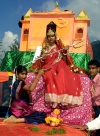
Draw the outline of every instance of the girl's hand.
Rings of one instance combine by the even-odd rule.
[[[44,58],[42,59],[46,59],[48,54],[46,53],[45,53],[40,56]]]
[[[65,45],[65,50],[69,50],[69,45],[67,45],[66,47]]]
[[[41,68],[38,72],[38,76],[42,76],[44,74],[44,70],[42,69]]]

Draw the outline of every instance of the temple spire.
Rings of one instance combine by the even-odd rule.
[[[56,2],[55,7],[55,8],[59,8],[58,2]]]

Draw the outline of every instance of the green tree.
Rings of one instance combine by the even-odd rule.
[[[2,47],[4,46],[1,40],[0,43],[0,68],[1,66],[2,60],[4,56],[7,51],[7,50]],[[10,51],[18,51],[19,49],[19,44],[17,39],[14,39],[14,43],[13,44],[9,46]]]
[[[98,39],[97,41],[93,41],[91,44],[92,46],[94,59],[98,59],[96,60],[100,61],[100,41]]]
[[[15,51],[19,50],[19,44],[17,39],[14,39],[14,43],[11,45],[9,47],[11,51]]]
[[[4,55],[4,50],[2,48],[2,41],[0,41],[0,64],[1,66],[2,59],[3,53]]]

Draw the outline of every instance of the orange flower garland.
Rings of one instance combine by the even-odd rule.
[[[59,117],[60,111],[59,109],[54,109],[53,113],[51,113],[51,116],[46,117],[45,120],[46,124],[50,125],[51,126],[55,126],[53,127],[57,126],[62,122],[64,121]],[[54,115],[54,116],[53,117],[53,115]]]

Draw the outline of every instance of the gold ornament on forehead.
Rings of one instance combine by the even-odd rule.
[[[53,30],[49,29],[47,33],[47,36],[51,35],[55,35],[55,32]]]

